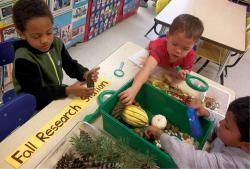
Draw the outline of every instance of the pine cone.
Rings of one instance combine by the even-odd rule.
[[[70,166],[70,162],[72,161],[72,157],[67,154],[63,155],[61,159],[57,162],[56,169],[60,169],[69,168]]]
[[[85,166],[83,161],[78,158],[75,158],[72,162],[70,166],[70,168],[73,168],[71,169],[76,168],[77,169],[82,168],[86,168],[86,166]]]
[[[125,106],[126,105],[122,104],[119,100],[111,113],[112,116],[118,119],[120,119],[123,112],[125,108]]]

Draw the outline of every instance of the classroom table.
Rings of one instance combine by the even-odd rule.
[[[230,51],[241,53],[245,52],[246,22],[246,7],[232,2],[227,0],[172,0],[154,19],[155,23],[162,25],[160,33],[161,34],[165,32],[166,27],[169,27],[174,19],[179,15],[185,13],[193,15],[201,19],[204,25],[204,31],[201,38],[202,39],[209,41],[215,44],[223,47],[229,50],[226,58],[219,70],[217,74],[215,79],[218,80],[224,69],[228,61],[230,55]]]
[[[17,129],[0,143],[0,168],[12,168],[5,160],[6,156],[10,155],[12,153],[31,136],[35,133],[47,123],[69,104],[72,100],[72,98],[66,98],[51,102],[50,104],[39,112],[23,125]],[[131,79],[139,71],[139,67],[130,61],[128,57],[134,54],[143,49],[143,48],[131,42],[127,42],[118,49],[114,51],[111,55],[98,65],[100,68],[100,73],[99,77],[107,79],[111,84],[109,89],[116,90],[118,89]],[[29,160],[24,163],[20,168],[35,168],[40,162],[44,158],[49,154],[58,143],[75,125],[77,123],[82,120],[84,116],[91,113],[95,111],[98,106],[97,101],[94,100],[73,119],[67,123],[64,127],[60,129],[58,133],[54,135],[39,149],[31,156]],[[204,77],[202,78],[208,82],[214,93],[218,95],[223,95],[227,97],[220,99],[221,104],[227,104],[235,99],[235,95],[234,91]],[[125,63],[123,69],[125,73],[123,77],[116,77],[113,73],[115,69],[117,69],[122,61]],[[93,124],[98,127],[102,129],[102,118],[100,117],[95,120]],[[201,76],[193,72],[191,73],[201,77]]]

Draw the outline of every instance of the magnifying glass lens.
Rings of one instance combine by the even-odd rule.
[[[119,70],[115,70],[114,74],[119,77],[121,77],[125,74],[124,73],[122,70],[118,69]]]
[[[190,78],[191,83],[196,86],[201,87],[205,87],[204,83],[203,83],[199,80],[198,79]]]

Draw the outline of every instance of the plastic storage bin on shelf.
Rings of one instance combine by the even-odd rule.
[[[133,131],[133,128],[121,120],[120,121],[116,119],[110,115],[119,98],[118,99],[118,94],[128,88],[133,83],[130,81],[102,104],[100,108],[103,116],[103,128],[117,139],[124,138],[128,140],[128,144],[133,148],[139,151],[144,152],[148,152],[156,157],[156,161],[161,168],[173,168],[177,167],[173,160],[169,155],[158,148],[155,145],[143,138]],[[170,122],[172,124],[180,129],[180,131],[187,133],[191,136],[191,131],[188,120],[187,113],[187,106],[169,96],[161,91],[146,83],[143,86],[137,95],[136,100],[142,107],[147,113],[150,120],[153,115],[160,114],[164,115]],[[201,149],[206,141],[213,127],[213,123],[206,118],[200,118],[201,126],[203,130],[203,136],[196,140],[199,144],[198,148]]]

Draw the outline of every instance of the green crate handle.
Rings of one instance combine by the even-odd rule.
[[[99,116],[100,112],[100,108],[98,107],[93,113],[89,114],[84,117],[83,121],[90,123],[93,121]],[[101,92],[99,96],[98,97],[98,103],[100,104],[104,103],[103,97],[108,94],[112,94],[111,95],[117,92],[113,90],[106,90],[102,92]]]

